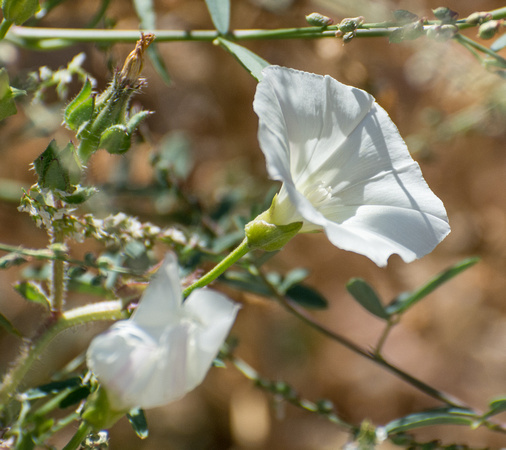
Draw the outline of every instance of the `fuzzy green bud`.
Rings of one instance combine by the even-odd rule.
[[[14,23],[17,25],[21,25],[31,17],[40,10],[39,0],[2,0],[2,4],[1,6],[4,19]]]
[[[437,42],[445,42],[453,38],[457,34],[458,30],[456,26],[448,24],[443,25],[438,25],[427,28],[427,37],[436,41]]]
[[[475,12],[471,14],[466,18],[466,23],[470,24],[475,25],[481,24],[488,21],[492,19],[492,14],[488,12]]]
[[[319,13],[314,12],[310,14],[305,16],[305,18],[309,25],[316,26],[326,27],[333,24],[334,23],[333,19],[327,16],[323,15]]]
[[[491,20],[482,24],[481,24],[478,30],[478,34],[481,39],[490,39],[494,37],[498,32],[501,27],[502,23],[502,21],[498,20]]]
[[[268,212],[266,212],[256,218],[245,226],[245,233],[248,245],[251,249],[261,249],[267,251],[274,251],[279,250],[298,233],[302,226],[302,222],[296,222],[285,225],[276,225],[267,221]]]
[[[360,16],[359,17],[351,18],[346,18],[341,21],[338,27],[339,31],[343,33],[347,33],[355,31],[358,27],[364,23],[364,17]]]
[[[453,23],[457,20],[458,16],[458,13],[446,7],[439,7],[433,10],[433,12],[434,16],[444,24]]]

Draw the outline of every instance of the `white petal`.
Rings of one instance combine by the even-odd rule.
[[[186,393],[186,351],[188,340],[188,325],[180,325],[167,328],[160,341],[156,340],[145,330],[139,327],[131,320],[117,322],[106,332],[94,338],[87,352],[87,360],[88,366],[97,377],[102,386],[106,389],[112,408],[119,411],[126,410],[136,407],[150,408],[162,405],[181,397]]]
[[[396,253],[409,262],[430,252],[450,231],[443,203],[434,195],[425,182],[417,163],[413,161],[397,129],[385,111],[365,92],[342,84],[331,78],[277,67],[270,67],[264,70],[264,78],[258,87],[254,107],[260,119],[259,140],[267,161],[268,172],[272,178],[283,181],[283,186],[271,209],[271,219],[276,225],[304,220],[302,231],[324,229],[332,243],[338,247],[365,255],[382,267],[390,255]]]
[[[168,253],[166,256],[162,265],[144,292],[139,304],[131,319],[140,326],[152,328],[158,327],[162,329],[170,323],[176,322],[181,313],[182,293],[179,276],[177,260],[173,253]]]
[[[218,292],[207,289],[199,289],[192,293],[183,305],[186,315],[191,318],[195,326],[192,330],[191,338],[188,348],[188,354],[187,389],[190,390],[200,384],[205,377],[211,365],[233,324],[239,308],[238,304],[231,301],[226,297]]]

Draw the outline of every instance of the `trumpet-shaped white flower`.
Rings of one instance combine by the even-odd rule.
[[[258,138],[265,157],[270,177],[283,183],[269,211],[258,218],[276,225],[302,222],[301,232],[323,230],[335,246],[367,256],[379,266],[385,266],[389,256],[395,253],[400,255],[404,261],[409,262],[430,252],[450,231],[445,208],[423,179],[419,166],[411,157],[406,146],[397,129],[387,114],[368,93],[341,83],[332,78],[270,65],[263,72],[263,79],[258,85],[253,106],[259,118]]]
[[[205,376],[234,322],[239,306],[221,294],[207,289],[195,290],[183,304],[176,257],[168,255],[163,264],[141,298],[140,304],[130,319],[117,322],[108,330],[93,339],[87,353],[87,363],[106,392],[111,409],[118,411],[127,411],[135,407],[150,408],[166,404],[181,397],[201,383]]]

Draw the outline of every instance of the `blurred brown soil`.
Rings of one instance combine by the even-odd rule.
[[[506,394],[506,184],[505,81],[485,70],[466,50],[454,42],[438,43],[424,39],[402,44],[390,44],[384,39],[356,39],[344,47],[339,40],[260,41],[244,44],[270,62],[330,76],[369,91],[390,114],[418,160],[428,184],[446,205],[453,232],[433,253],[407,266],[395,255],[384,270],[363,257],[334,248],[322,235],[298,236],[269,263],[271,268],[283,273],[301,265],[312,271],[308,281],[330,300],[329,310],[313,314],[322,324],[370,349],[381,335],[382,324],[355,304],[344,287],[351,277],[365,278],[387,302],[404,290],[414,289],[448,266],[468,256],[481,256],[481,262],[426,298],[405,315],[386,343],[385,356],[398,366],[436,388],[452,394],[482,410],[492,398]],[[240,189],[244,179],[260,197],[272,184],[267,181],[263,157],[256,139],[257,119],[251,108],[256,82],[223,50],[207,43],[168,43],[158,45],[174,82],[167,88],[148,62],[144,71],[150,85],[135,100],[155,113],[148,121],[150,137],[155,142],[169,131],[182,130],[190,136],[196,165],[187,187],[209,205],[229,190]],[[331,399],[342,418],[357,424],[366,418],[379,425],[406,414],[435,406],[439,403],[312,330],[263,298],[228,292],[244,305],[232,333],[241,340],[237,353],[268,378],[289,382],[305,399]],[[135,437],[125,419],[112,430],[112,449],[337,449],[347,441],[341,429],[314,415],[275,402],[230,367],[225,370],[212,369],[204,384],[179,402],[147,413],[151,436],[143,442]],[[404,8],[426,17],[440,3],[430,0],[359,2],[336,0],[299,1],[273,12],[259,6],[260,1],[234,0],[231,24],[236,28],[270,28],[304,26],[304,15],[316,10],[337,19],[362,14],[369,21],[378,21],[392,9]],[[28,166],[54,136],[62,143],[71,136],[59,127],[58,116],[35,128],[23,111],[0,126],[0,178],[15,180],[28,187],[35,179]],[[86,67],[103,88],[109,75],[108,57],[117,67],[133,46],[121,43],[104,53],[87,44],[56,52],[40,53],[18,49],[8,71],[21,74],[45,64],[54,69],[66,64],[79,51],[87,52]],[[155,0],[159,29],[210,29],[212,25],[202,1],[192,0]],[[48,239],[14,203],[0,201],[0,241],[30,247],[43,247]],[[11,287],[20,271],[13,269],[0,272],[0,311],[27,335],[36,327],[38,312],[19,298]],[[98,328],[91,327],[68,334],[52,347],[49,357],[35,367],[31,378],[42,380],[85,347]],[[482,430],[449,427],[427,429],[419,433],[420,440],[442,439],[444,443],[458,442],[481,447],[506,447],[506,437]],[[100,2],[66,2],[42,23],[52,27],[80,27],[88,21]],[[104,182],[122,158],[103,153],[94,158],[90,168],[90,182]],[[117,29],[136,29],[138,22],[128,1],[112,0],[110,16],[117,20]],[[148,149],[144,144],[132,158],[131,182],[142,184],[149,180]],[[465,16],[477,9],[487,10],[503,6],[497,1],[448,0],[445,5]],[[0,334],[0,372],[4,372],[17,353],[18,340],[8,335]],[[466,34],[475,38],[475,29]]]

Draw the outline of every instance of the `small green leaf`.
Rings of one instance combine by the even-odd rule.
[[[230,0],[206,0],[206,4],[212,19],[213,23],[220,34],[224,35],[229,32],[230,14]]]
[[[227,271],[220,279],[230,286],[236,289],[245,291],[268,297],[272,296],[272,291],[263,283],[259,279],[259,278],[245,272],[231,271]]]
[[[441,408],[419,413],[415,413],[388,423],[385,427],[388,434],[400,433],[418,428],[436,425],[472,425],[477,420],[476,416],[471,410],[456,408]]]
[[[34,15],[40,8],[38,0],[2,0],[2,10],[4,18],[5,19],[15,23],[16,25],[20,25]]]
[[[0,269],[5,269],[9,268],[13,266],[20,265],[25,263],[29,260],[26,257],[20,254],[14,253],[10,253],[0,258]]]
[[[258,82],[263,78],[262,71],[264,68],[270,65],[269,63],[248,49],[242,46],[220,37],[218,37],[215,41],[223,48],[233,55],[237,60]]]
[[[0,327],[4,328],[7,332],[17,337],[22,337],[22,335],[11,323],[4,315],[0,313]]]
[[[146,418],[143,410],[139,408],[140,409],[134,409],[130,411],[127,415],[127,417],[133,429],[139,438],[144,439],[148,437],[149,432]]]
[[[491,50],[495,52],[497,52],[501,50],[506,47],[506,34],[504,34],[494,41],[490,47]]]
[[[70,392],[59,404],[59,408],[64,409],[75,404],[88,397],[90,393],[90,386],[81,386],[76,389]]]
[[[33,165],[38,176],[38,183],[42,188],[55,189],[68,192],[74,190],[74,185],[78,183],[80,179],[82,171],[82,167],[76,153],[74,146],[71,142],[62,150],[59,149],[55,140],[52,140],[46,149],[33,163]]]
[[[16,95],[15,94],[13,88],[9,84],[9,78],[7,70],[3,67],[0,71],[0,121],[8,117],[17,113],[16,106],[14,100],[15,96],[19,95],[18,93],[24,93],[24,91],[20,91],[16,89]]]
[[[303,268],[296,268],[288,273],[284,278],[278,288],[280,292],[284,293],[292,286],[304,280],[308,275],[308,271]]]
[[[92,94],[92,85],[88,78],[87,78],[81,90],[73,100],[66,106],[64,113],[64,122],[71,130],[76,131],[86,122],[90,120],[92,116],[94,108],[94,97]]]
[[[40,304],[49,310],[50,308],[50,302],[48,298],[44,292],[41,286],[35,283],[26,281],[22,281],[17,283],[14,287],[15,290],[27,300],[36,303]]]
[[[286,296],[291,300],[296,303],[308,309],[328,309],[328,303],[326,299],[318,292],[312,288],[306,285],[300,284],[296,284],[288,289],[286,292]]]
[[[347,283],[346,287],[348,291],[361,306],[374,315],[382,319],[388,319],[389,315],[385,310],[379,298],[372,287],[364,280],[359,278],[353,278]]]
[[[416,303],[431,293],[437,288],[465,270],[471,267],[479,261],[479,258],[475,257],[463,260],[439,274],[424,285],[415,291],[411,291],[402,293],[393,300],[386,308],[386,312],[390,315],[402,313],[411,307]]]
[[[92,186],[91,187],[81,186],[76,186],[75,191],[62,197],[62,198],[66,203],[75,205],[83,203],[96,193],[98,192],[98,189]]]
[[[28,390],[22,394],[22,398],[28,400],[32,400],[42,398],[53,394],[57,394],[67,389],[78,388],[82,386],[81,378],[77,377],[73,377],[66,380],[61,381],[57,381],[45,384]]]
[[[489,411],[485,413],[483,417],[486,418],[503,412],[506,411],[506,398],[502,397],[503,398],[498,398],[489,403],[489,407],[490,407]]]

